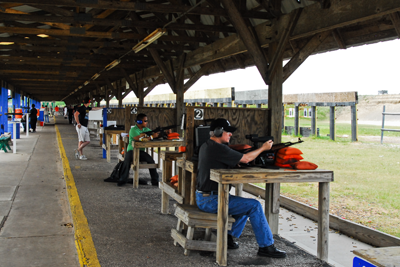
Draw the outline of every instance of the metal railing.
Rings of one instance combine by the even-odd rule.
[[[400,129],[385,129],[384,127],[385,119],[385,115],[400,115],[400,113],[386,112],[385,111],[385,104],[383,107],[382,117],[382,121],[381,136],[381,144],[383,144],[383,139],[384,131],[389,131],[400,132]]]

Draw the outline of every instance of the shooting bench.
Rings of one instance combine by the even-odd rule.
[[[133,150],[133,162],[132,166],[134,171],[133,186],[134,188],[138,188],[139,184],[139,169],[148,168],[159,168],[160,160],[160,155],[161,147],[177,147],[185,145],[183,140],[176,141],[172,140],[154,140],[152,141],[142,142],[138,141],[134,141],[132,142]],[[158,149],[158,162],[154,164],[140,164],[139,159],[140,152],[140,148],[154,148],[157,147]]]
[[[160,155],[163,163],[162,168],[162,180],[159,184],[162,193],[161,204],[161,214],[168,214],[169,202],[169,196],[176,200],[178,203],[183,204],[183,200],[184,198],[182,194],[183,188],[183,184],[181,180],[178,180],[178,186],[177,188],[171,185],[170,180],[172,176],[172,168],[173,162],[177,162],[177,160],[181,158],[184,154],[182,152],[172,151],[161,151]]]
[[[124,147],[123,140],[121,137],[121,133],[123,133],[126,131],[124,130],[105,130],[104,132],[106,139],[105,143],[106,155],[107,162],[110,163],[111,161],[111,139],[113,134],[119,135],[118,148],[118,154],[120,154],[122,150],[122,147]]]
[[[11,152],[11,149],[9,145],[9,141],[11,140],[11,136],[2,136],[4,137],[0,137],[0,150],[5,150],[3,151],[7,153],[7,147]]]
[[[178,242],[184,249],[184,255],[189,255],[189,250],[211,251],[215,252],[217,247],[216,242],[211,241],[211,229],[217,229],[217,214],[215,214],[204,212],[198,209],[196,205],[177,205],[175,212],[175,215],[178,219],[177,228],[171,230],[171,235],[174,240],[174,245],[177,246]],[[205,233],[202,240],[193,240],[195,232],[195,228],[205,228]],[[235,220],[233,217],[229,217],[228,222],[228,229],[231,229],[232,225]],[[184,228],[187,228],[186,237],[183,235]]]

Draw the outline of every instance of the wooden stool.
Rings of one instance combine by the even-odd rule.
[[[211,237],[211,229],[217,229],[217,214],[215,214],[204,212],[198,209],[198,207],[193,205],[177,205],[175,212],[175,215],[178,219],[177,228],[171,230],[171,236],[173,237],[175,246],[179,243],[184,249],[184,255],[189,255],[189,250],[212,251],[216,252],[216,242],[210,241]],[[195,228],[205,228],[206,230],[204,240],[193,240],[193,237]],[[229,217],[228,222],[228,230],[230,230],[235,219],[233,217]],[[187,227],[187,231],[186,238],[182,233],[185,224]]]

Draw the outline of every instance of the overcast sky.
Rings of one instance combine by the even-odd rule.
[[[374,95],[378,94],[378,90],[388,90],[388,94],[400,94],[399,61],[400,63],[400,40],[396,40],[367,45],[315,55],[308,58],[283,85],[283,94],[303,93],[336,92],[358,91],[358,95]],[[219,74],[204,76],[192,86],[189,90],[199,90],[220,88],[227,87],[235,87],[235,91],[266,89],[267,87],[262,80],[258,71],[254,66],[243,70],[237,70]],[[169,85],[158,85],[150,94],[172,93]]]

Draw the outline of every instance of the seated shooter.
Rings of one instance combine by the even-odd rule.
[[[159,137],[159,133],[153,133],[150,138],[145,132],[151,131],[151,129],[147,128],[148,120],[147,116],[141,113],[137,115],[136,125],[130,129],[129,134],[129,144],[126,151],[123,165],[122,165],[120,173],[120,179],[117,185],[121,186],[125,185],[127,180],[129,176],[129,170],[133,160],[133,152],[132,141],[150,141],[150,139]],[[147,153],[146,153],[144,148],[140,149],[139,161],[144,161],[150,164],[154,164],[155,162],[153,158]],[[154,186],[158,186],[159,180],[159,176],[156,169],[154,168],[149,170],[151,178],[151,184]],[[142,179],[138,179],[140,184],[147,184],[147,182]]]
[[[247,163],[255,159],[260,153],[271,149],[273,143],[271,140],[266,142],[259,148],[251,152],[244,154],[229,148],[228,144],[233,133],[236,129],[225,119],[220,118],[213,121],[210,126],[210,139],[205,142],[200,148],[199,155],[196,191],[196,199],[198,208],[203,211],[216,214],[218,210],[218,183],[210,180],[210,169],[227,169],[235,166],[240,163]],[[228,249],[235,249],[239,248],[238,242],[234,242],[233,237],[239,238],[249,217],[259,246],[258,255],[263,256],[277,258],[282,258],[286,257],[286,252],[280,250],[275,247],[273,236],[265,216],[262,205],[258,200],[229,195],[229,203],[228,212],[235,220],[230,231],[228,231]]]

